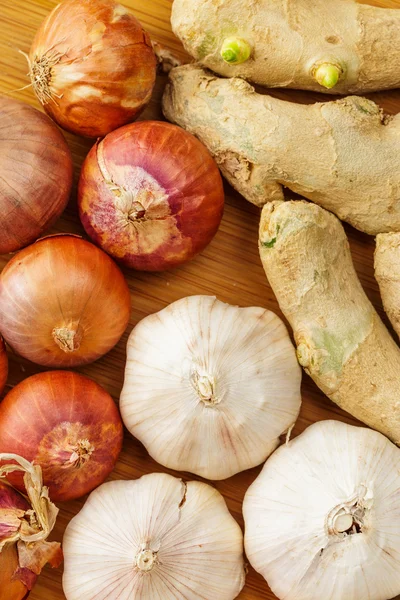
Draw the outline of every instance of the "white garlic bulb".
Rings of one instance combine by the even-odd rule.
[[[167,474],[151,474],[134,481],[115,481],[104,484],[92,493],[80,513],[72,519],[66,530],[63,543],[65,562],[63,586],[67,600],[219,600],[231,600],[237,597],[244,585],[243,540],[241,529],[229,512],[221,494],[209,485],[199,482],[185,483]]]
[[[264,461],[278,445],[280,435],[293,425],[299,413],[301,401],[300,389],[301,371],[285,325],[273,312],[260,308],[240,308],[223,303],[211,296],[192,296],[177,301],[158,313],[146,317],[134,328],[128,340],[125,376],[120,405],[122,417],[128,430],[142,442],[155,460],[172,469],[192,472],[209,479],[220,480],[257,465]]]
[[[325,421],[314,424],[298,437],[276,451],[246,494],[244,505],[246,554],[253,567],[263,575],[278,598],[288,600],[387,600],[400,594],[400,450],[380,433],[334,421]]]

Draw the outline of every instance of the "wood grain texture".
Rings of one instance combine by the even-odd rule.
[[[220,231],[210,246],[195,260],[183,267],[170,272],[155,274],[125,271],[132,297],[132,314],[129,327],[120,343],[103,359],[78,371],[91,377],[101,384],[118,400],[123,381],[126,342],[131,329],[143,317],[186,295],[201,294],[215,295],[221,300],[242,306],[255,305],[266,307],[282,316],[272,291],[267,282],[258,256],[257,241],[259,211],[226,186],[226,210]],[[0,0],[0,93],[7,94],[39,107],[31,89],[15,91],[27,84],[27,63],[17,49],[28,52],[36,30],[47,13],[57,4],[56,0]],[[169,21],[172,0],[124,0],[124,4],[133,11],[154,39],[166,45],[183,59],[187,58],[179,42],[172,34]],[[374,239],[346,226],[358,274],[369,297],[386,323],[377,284],[373,275]],[[297,435],[315,421],[332,418],[355,424],[354,420],[329,401],[316,387],[308,377],[303,378],[303,407],[293,435]],[[167,471],[153,461],[141,445],[126,432],[123,451],[111,479],[131,479],[155,471]],[[214,485],[224,496],[232,512],[242,527],[241,505],[246,490],[260,471],[256,468]],[[62,568],[56,571],[46,568],[31,595],[30,600],[65,600],[61,584]],[[275,597],[270,591],[265,581],[250,568],[245,589],[240,596],[241,600],[271,600]],[[77,218],[75,192],[67,209],[52,231],[85,234]],[[41,369],[10,354],[11,365],[9,387]],[[52,538],[61,540],[64,528],[72,517],[84,504],[84,499],[60,506],[61,512]],[[81,164],[91,145],[90,141],[66,134],[74,159],[76,182]],[[400,111],[400,90],[369,95],[391,115]],[[306,103],[327,98],[316,94],[275,89],[272,94],[280,98]],[[141,119],[161,118],[160,99],[166,77],[160,77],[151,103]],[[400,0],[377,0],[372,4],[400,9]],[[10,256],[2,256],[0,260],[0,268],[4,267]],[[191,475],[183,474],[183,478],[192,479]]]

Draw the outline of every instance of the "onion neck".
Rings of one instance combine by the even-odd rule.
[[[113,203],[125,226],[137,226],[138,223],[151,220],[166,219],[170,214],[170,210],[167,192],[153,175],[145,169],[139,166],[131,166],[126,170],[120,169],[117,173],[118,182],[108,168],[104,154],[104,141],[102,140],[96,145],[96,155],[98,167],[105,183],[113,197]]]
[[[82,468],[89,460],[92,454],[95,449],[88,439],[80,440],[72,447],[72,451],[67,464],[68,466],[72,466],[73,468],[78,469]]]
[[[54,341],[61,350],[66,353],[70,353],[75,351],[79,349],[82,341],[83,335],[82,329],[79,325],[75,327],[72,326],[68,327],[54,328],[52,333]]]
[[[145,219],[146,214],[146,210],[143,205],[139,202],[135,201],[137,202],[133,202],[131,209],[128,214],[128,219],[131,221],[136,221]]]

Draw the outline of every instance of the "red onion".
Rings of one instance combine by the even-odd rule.
[[[217,166],[206,148],[192,135],[174,125],[163,122],[144,121],[126,126],[110,134],[92,148],[83,165],[79,184],[78,199],[81,220],[87,232],[94,241],[120,262],[130,267],[150,271],[158,271],[177,266],[189,260],[206,247],[217,231],[223,214],[224,196],[222,180]]]
[[[7,253],[20,249],[35,240],[56,221],[63,211],[68,201],[72,184],[73,167],[70,151],[62,134],[51,120],[45,115],[28,105],[9,98],[0,98],[0,254]]]
[[[109,0],[65,0],[50,13],[38,31],[30,51],[29,61],[32,85],[45,110],[60,126],[74,133],[90,137],[99,137],[133,120],[150,99],[155,80],[157,61],[148,35],[137,20],[121,5]]]
[[[110,350],[119,340],[126,328],[130,315],[130,293],[122,273],[107,255],[91,243],[72,235],[57,235],[44,238],[20,252],[6,265],[0,276],[0,330],[8,344],[22,356],[38,364],[54,367],[70,367],[93,362]]]
[[[122,446],[123,430],[122,422],[117,408],[111,396],[100,386],[89,378],[72,372],[62,371],[52,371],[31,376],[13,388],[0,405],[0,452],[15,453],[41,466],[44,483],[49,489],[51,498],[56,501],[66,501],[80,497],[89,492],[102,483],[113,469]],[[8,480],[19,490],[24,490],[22,475],[17,472],[8,476]]]

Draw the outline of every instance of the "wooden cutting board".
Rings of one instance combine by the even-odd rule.
[[[124,270],[132,295],[132,314],[129,327],[119,344],[107,356],[93,364],[77,370],[94,379],[108,390],[117,403],[123,382],[126,340],[131,330],[140,319],[187,295],[201,294],[216,295],[220,300],[242,306],[255,305],[265,307],[282,316],[273,293],[267,282],[258,256],[257,241],[259,210],[248,203],[226,184],[226,210],[219,233],[204,253],[187,265],[173,271],[159,274],[149,274]],[[17,50],[28,52],[36,30],[48,12],[57,4],[57,0],[0,0],[0,92],[39,107],[31,89],[15,91],[28,84],[26,60]],[[123,0],[124,4],[133,11],[154,39],[166,45],[183,59],[187,58],[179,42],[172,34],[170,24],[170,12],[172,0]],[[308,377],[304,374],[302,411],[292,435],[297,435],[313,422],[326,419],[336,419],[354,424],[358,423],[334,405],[322,394]],[[369,297],[387,324],[373,272],[374,239],[346,226],[350,240],[353,256],[358,274]],[[151,472],[167,471],[151,459],[141,444],[126,432],[123,450],[111,479],[132,479]],[[244,494],[261,469],[256,468],[214,485],[224,496],[233,515],[243,527],[241,509]],[[62,569],[54,570],[46,567],[31,595],[30,600],[65,600],[61,585]],[[246,586],[240,596],[241,600],[275,599],[262,577],[249,568]],[[67,209],[52,231],[85,234],[77,217],[75,192]],[[10,387],[41,369],[10,353],[11,371],[9,381]],[[65,528],[71,517],[79,511],[85,502],[84,498],[78,501],[60,505],[61,512],[52,538],[61,540]],[[66,133],[74,158],[76,183],[81,164],[91,145],[89,141]],[[389,113],[394,114],[400,110],[400,91],[369,95]],[[161,119],[160,99],[166,78],[160,77],[151,103],[141,119]],[[303,92],[273,91],[277,97],[305,103],[327,99],[321,95]],[[381,6],[400,8],[400,0],[377,0],[371,3]],[[0,270],[4,267],[10,256],[0,256]],[[187,479],[195,478],[188,474],[182,474]]]

